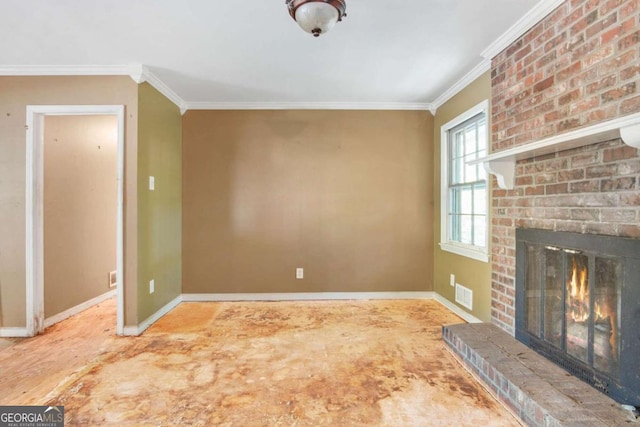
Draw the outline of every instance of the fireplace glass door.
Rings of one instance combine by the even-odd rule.
[[[577,250],[537,244],[526,244],[527,259],[525,308],[526,312],[526,328],[529,333],[545,341],[583,363],[600,371],[614,376],[618,374],[620,337],[619,337],[621,266],[619,260],[587,254]]]
[[[518,241],[516,251],[516,337],[520,340],[603,392],[623,393],[624,398],[640,399],[640,372],[637,362],[640,346],[636,333],[640,324],[640,241],[605,236],[579,235],[538,230],[517,230]],[[625,389],[629,383],[631,390]]]
[[[621,266],[619,260],[596,257],[595,262],[595,278],[593,299],[594,303],[593,313],[594,317],[593,362],[594,367],[600,371],[616,376],[619,374],[620,334],[620,328],[621,296],[620,283],[622,283]]]

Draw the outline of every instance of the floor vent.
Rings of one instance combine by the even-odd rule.
[[[471,310],[473,309],[473,292],[472,290],[461,285],[456,283],[455,294],[455,301],[459,304]]]
[[[109,274],[109,287],[111,288],[116,287],[117,283],[117,278],[116,271],[111,271]]]

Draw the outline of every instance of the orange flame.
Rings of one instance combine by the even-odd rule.
[[[585,322],[590,318],[589,301],[588,273],[586,267],[580,268],[576,259],[574,258],[572,267],[571,278],[568,284],[569,298],[569,312],[568,314],[573,322]],[[609,321],[612,333],[609,340],[613,358],[617,360],[617,325],[615,308],[606,303],[602,304],[598,301],[594,302],[594,323]]]
[[[575,322],[583,322],[589,319],[589,291],[587,277],[587,269],[585,268],[580,269],[577,264],[577,262],[574,258],[573,263],[571,279],[569,283],[570,303],[571,310],[570,311],[571,319]]]

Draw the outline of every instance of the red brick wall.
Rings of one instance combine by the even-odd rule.
[[[571,130],[640,111],[640,0],[568,0],[492,60],[492,152],[532,142]],[[501,190],[493,183],[492,250],[492,321],[513,334],[515,307],[515,227],[640,237],[640,160],[637,151],[616,140],[520,162],[516,171],[516,187],[512,190]]]

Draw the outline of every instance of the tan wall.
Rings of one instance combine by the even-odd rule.
[[[441,173],[440,162],[441,127],[458,116],[481,102],[490,98],[491,84],[489,71],[477,79],[438,109],[435,118],[434,134],[436,167],[434,173],[435,195],[435,213],[434,224],[436,236],[434,282],[435,291],[455,304],[454,288],[449,285],[450,274],[455,274],[457,282],[473,290],[474,295],[472,315],[484,321],[491,321],[491,273],[490,264],[441,250],[438,245],[440,238],[441,205],[440,198]],[[459,307],[467,311],[465,307]]]
[[[117,118],[113,116],[46,116],[44,131],[44,302],[45,318],[57,314],[111,290],[108,283],[108,273],[116,269],[117,156]]]
[[[182,284],[181,250],[182,204],[182,117],[178,108],[149,84],[145,83],[139,86],[138,183],[138,320],[143,321],[176,297],[181,294]],[[149,176],[155,176],[155,191],[149,191]],[[152,278],[155,282],[155,293],[149,294],[149,282]]]
[[[137,176],[137,86],[128,76],[112,77],[93,76],[89,77],[0,77],[0,327],[23,327],[26,323],[25,220],[25,178],[26,174],[25,129],[27,105],[126,105],[126,121],[125,220],[125,270],[125,278],[128,283],[135,283],[137,278],[136,256],[137,252],[137,234],[137,180],[126,179],[129,176]],[[130,286],[125,293],[125,324],[137,324],[136,312],[137,308],[135,287]]]
[[[183,287],[184,293],[432,291],[433,245],[433,118],[426,112],[354,111],[188,111],[183,120]],[[304,280],[295,280],[295,267],[305,268]]]

